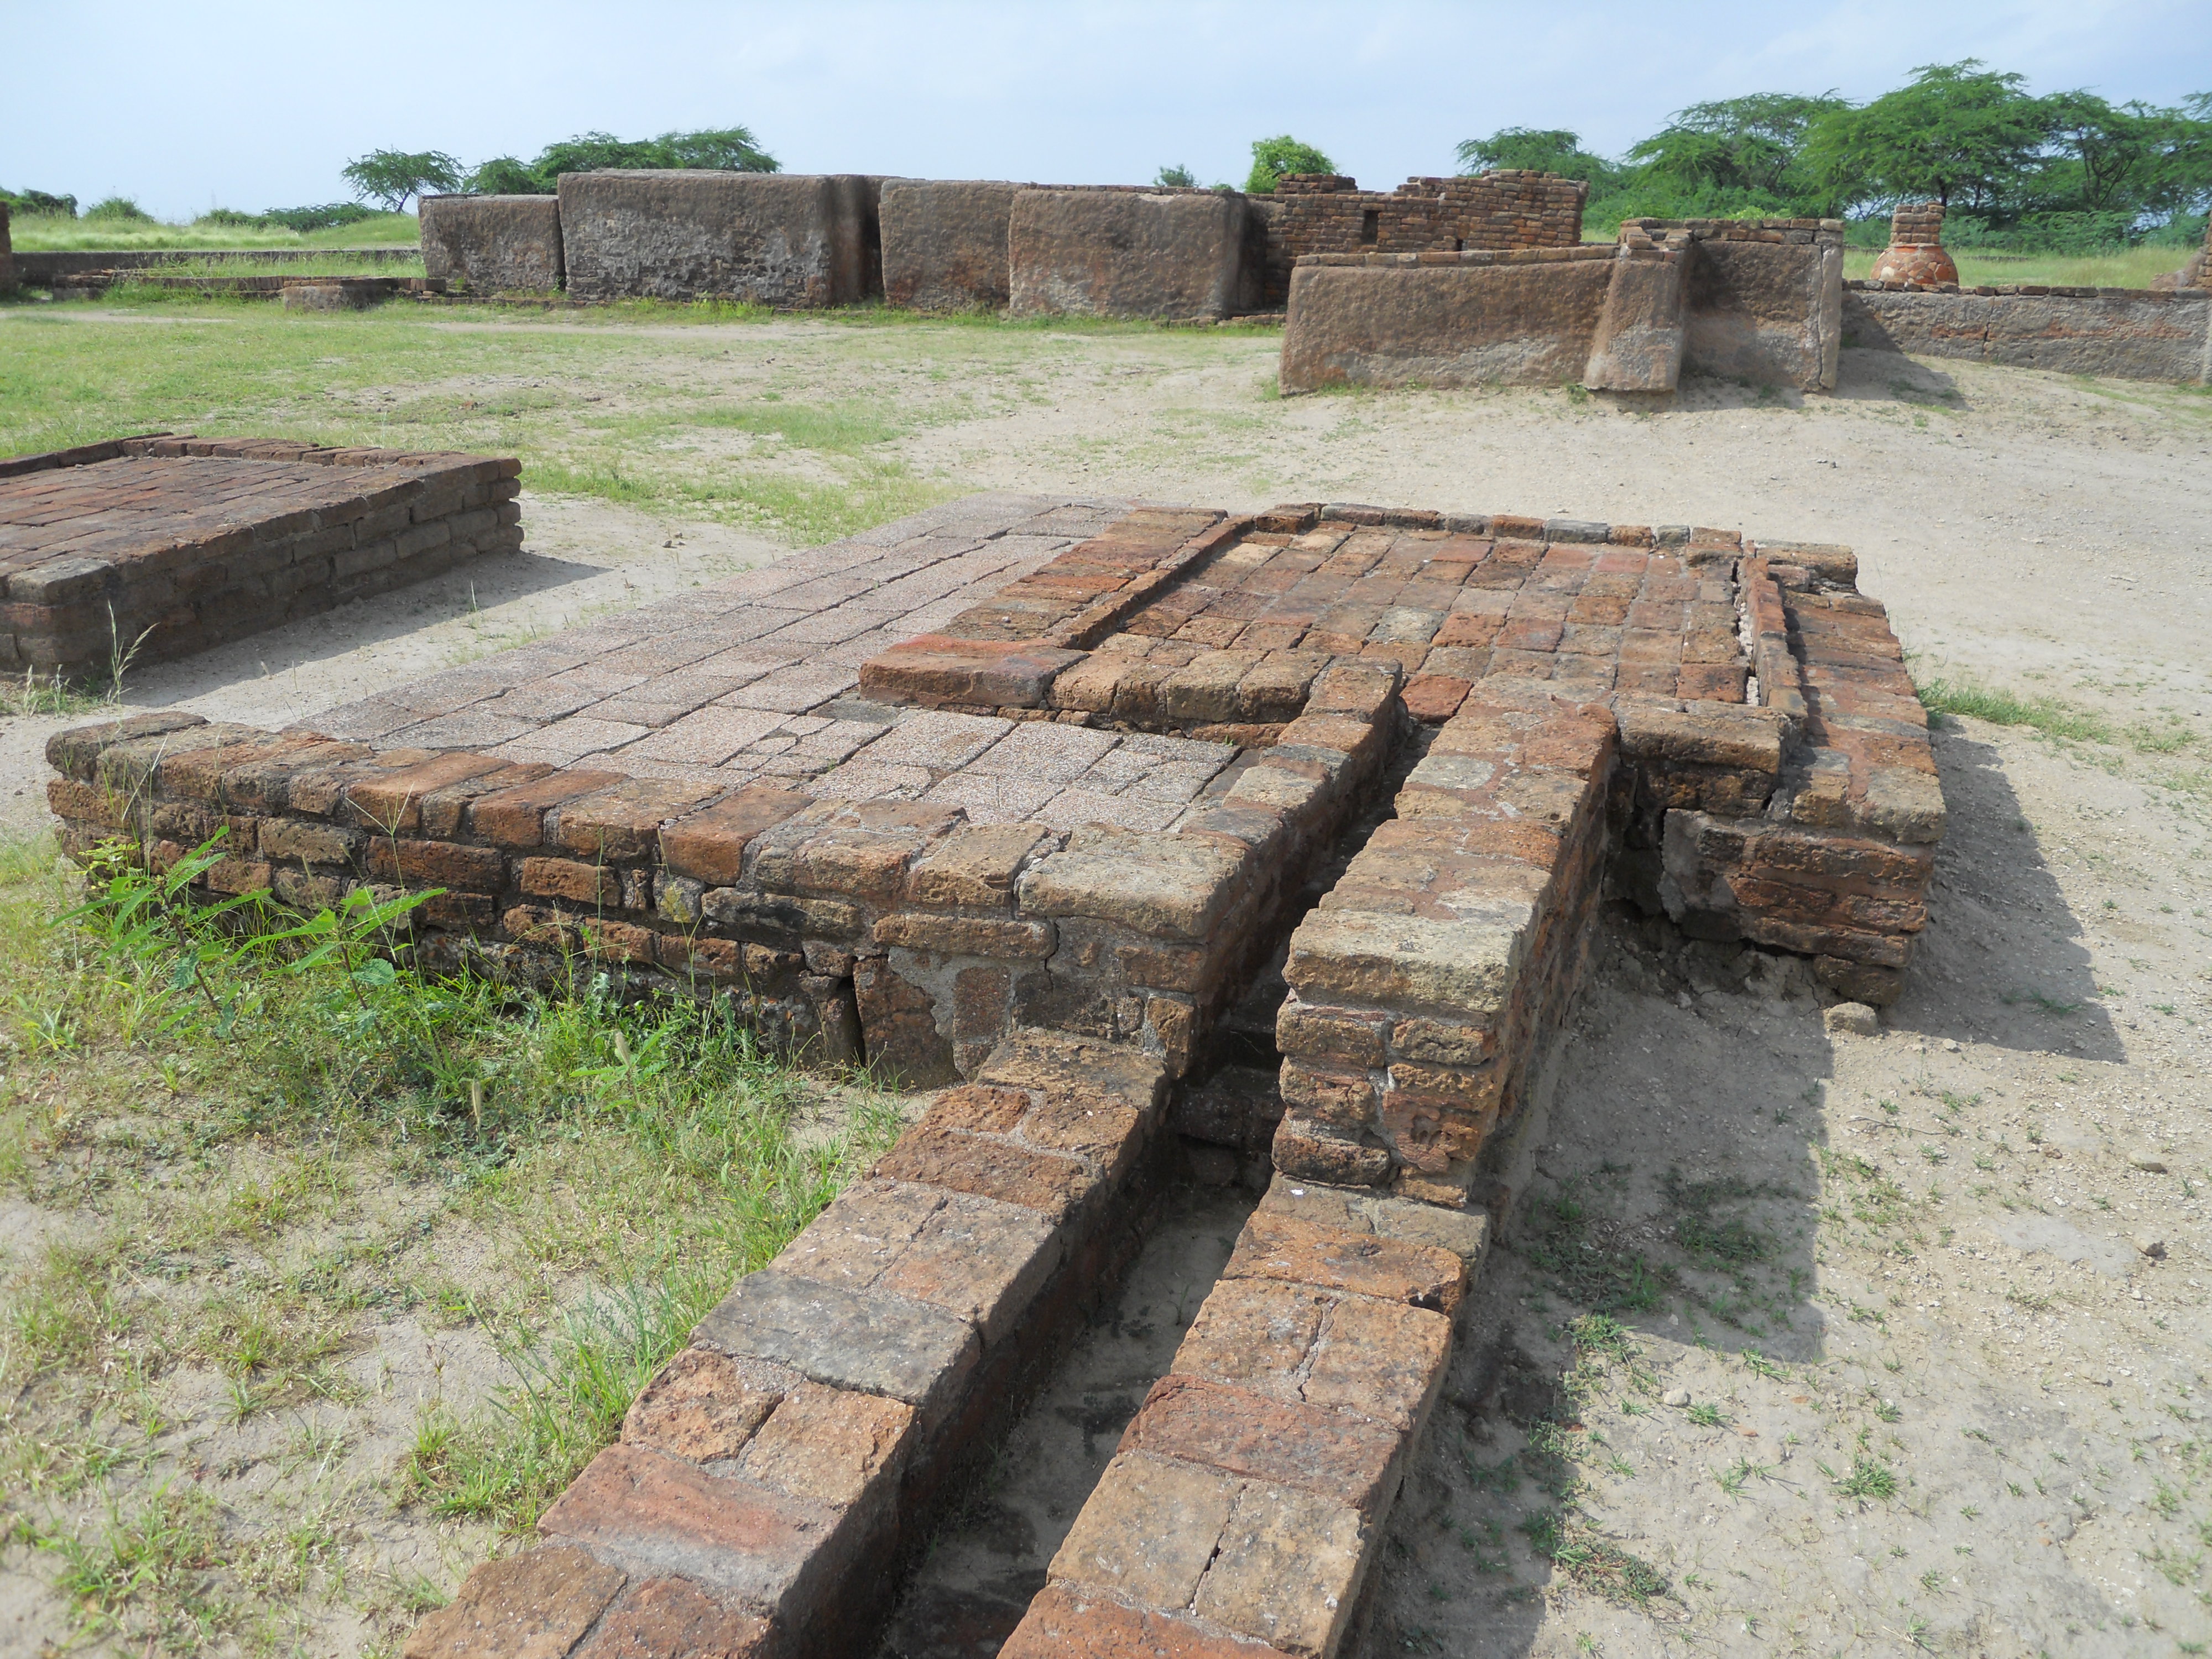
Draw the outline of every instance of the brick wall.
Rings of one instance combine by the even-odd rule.
[[[1290,271],[1299,258],[1310,254],[1486,251],[1571,246],[1580,244],[1587,185],[1542,173],[1511,169],[1472,177],[1411,179],[1391,192],[1361,191],[1351,178],[1340,175],[1285,175],[1273,198],[1254,198],[1255,204],[1268,203],[1261,274],[1261,306],[1272,309],[1286,303]]]
[[[1852,281],[1844,286],[1841,323],[1845,343],[1858,347],[2056,372],[2203,385],[2212,382],[2212,295],[2201,288],[2100,289],[2025,284],[1962,287]]]
[[[148,660],[179,656],[438,574],[466,559],[520,548],[519,463],[512,459],[319,447],[290,441],[161,435],[0,462],[0,567],[8,601],[0,613],[0,665],[50,673],[104,673],[118,646]]]
[[[7,204],[0,202],[0,293],[10,292],[15,285],[16,279],[9,226],[9,209]]]

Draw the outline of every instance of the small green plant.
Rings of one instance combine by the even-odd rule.
[[[1887,1501],[1896,1497],[1899,1484],[1893,1470],[1881,1460],[1864,1455],[1856,1457],[1850,1473],[1838,1478],[1823,1464],[1822,1472],[1835,1480],[1838,1494],[1849,1498]]]
[[[1698,1401],[1686,1407],[1686,1414],[1692,1422],[1705,1427],[1723,1427],[1723,1419],[1718,1409],[1709,1402]]]

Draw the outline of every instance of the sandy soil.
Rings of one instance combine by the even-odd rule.
[[[1830,398],[1704,382],[1662,413],[1552,392],[1274,397],[1267,338],[1036,334],[1023,395],[924,423],[889,449],[946,489],[1021,488],[1243,505],[1304,497],[1708,525],[1851,544],[1922,670],[2070,700],[2116,722],[2191,733],[2166,752],[2067,744],[1966,721],[1938,744],[1954,817],[1923,956],[1880,1037],[1837,1036],[1787,969],[1611,924],[1552,1109],[1529,1207],[1485,1276],[1447,1401],[1401,1503],[1377,1590],[1373,1653],[1739,1652],[2180,1653],[2211,1639],[2212,1475],[2203,1432],[2208,1261],[2208,836],[2212,399],[2187,392],[1846,354],[1844,386]],[[131,678],[127,701],[279,724],[561,624],[772,556],[773,544],[724,527],[526,496],[528,554]],[[781,323],[730,330],[729,387],[773,374],[832,398],[913,397],[915,362],[957,365],[963,340]],[[0,1652],[64,1640],[68,1620],[19,1547],[0,1557]],[[0,720],[0,817],[35,824],[48,720]],[[454,1564],[434,1521],[401,1512],[376,1522],[377,1551],[449,1584]],[[391,1629],[333,1614],[285,1646],[358,1652]],[[81,1218],[53,1204],[0,1217],[11,1251]],[[1571,1321],[1610,1304],[1626,1334],[1589,1347],[1577,1357]],[[1641,1603],[1616,1597],[1630,1556],[1667,1584]],[[276,1483],[236,1510],[248,1528],[283,1516]],[[223,1413],[178,1397],[183,1431],[215,1435]],[[421,1333],[395,1330],[368,1352],[418,1354]],[[636,331],[639,359],[693,330]]]

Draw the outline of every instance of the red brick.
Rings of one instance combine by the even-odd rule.
[[[1139,1449],[1322,1494],[1364,1513],[1388,1501],[1395,1486],[1393,1477],[1402,1437],[1389,1427],[1340,1413],[1279,1400],[1189,1376],[1170,1374],[1155,1385],[1121,1442],[1121,1450]]]
[[[556,842],[572,852],[608,860],[634,860],[649,856],[656,848],[664,822],[681,816],[723,793],[718,787],[652,779],[633,779],[590,795],[562,804],[552,813]]]
[[[496,893],[502,889],[506,877],[505,859],[495,850],[434,842],[377,839],[368,844],[370,875],[382,881],[400,879],[415,885],[433,885],[468,891]]]
[[[1280,1651],[1260,1642],[1210,1633],[1184,1620],[1163,1613],[1130,1608],[1105,1598],[1059,1585],[1049,1585],[1033,1600],[1020,1625],[999,1650],[999,1659],[1264,1659]]]
[[[1059,1217],[1069,1212],[1096,1184],[1084,1164],[1073,1159],[1031,1151],[999,1140],[939,1129],[926,1123],[909,1129],[871,1173],[895,1179],[914,1181],[995,1199]]]
[[[620,872],[602,866],[563,859],[528,856],[519,860],[519,886],[521,892],[531,896],[563,899],[587,905],[621,907],[622,898]]]
[[[350,814],[360,822],[385,834],[414,836],[420,830],[422,798],[452,785],[501,770],[503,763],[478,754],[441,754],[421,763],[355,783],[345,792],[345,805]]]
[[[714,1599],[693,1584],[679,1579],[656,1578],[638,1586],[601,1621],[573,1659],[762,1659],[776,1651],[770,1622]]]
[[[1450,1312],[1458,1304],[1465,1286],[1465,1264],[1457,1255],[1439,1249],[1340,1231],[1257,1212],[1248,1220],[1224,1276],[1230,1278],[1267,1279],[1341,1291]]]
[[[791,790],[755,784],[702,811],[665,825],[659,832],[663,861],[672,872],[715,885],[732,885],[741,878],[744,850],[754,837],[785,821],[809,805],[808,798]]]
[[[687,1346],[665,1363],[629,1407],[623,1423],[622,1440],[701,1463],[735,1457],[799,1380],[795,1374],[759,1362],[733,1358],[707,1349]]]
[[[403,1650],[404,1659],[562,1659],[626,1583],[624,1574],[577,1548],[555,1547],[481,1565],[471,1572],[452,1602],[425,1617],[409,1637]]]
[[[605,772],[573,770],[558,772],[520,786],[483,797],[471,803],[465,814],[469,830],[480,838],[503,848],[535,848],[544,843],[544,819],[548,810],[559,804],[625,781],[621,775]]]
[[[1469,681],[1447,675],[1417,673],[1409,679],[1401,695],[1408,713],[1415,719],[1427,724],[1440,724],[1455,713],[1471,690]]]

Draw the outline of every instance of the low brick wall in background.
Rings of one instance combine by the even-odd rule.
[[[856,304],[882,293],[878,177],[861,175],[784,175],[713,171],[611,170],[561,176],[558,203],[564,269],[570,297],[584,302],[641,297],[681,301],[712,297],[787,308],[815,308]]]
[[[552,196],[424,195],[417,204],[425,277],[455,283],[473,294],[554,291],[564,286],[564,271],[558,198]]]
[[[1009,239],[1013,199],[1021,185],[1001,180],[888,179],[882,189],[881,212],[884,295],[887,305],[930,311],[1005,308],[1010,299]]]
[[[105,674],[118,648],[149,661],[180,656],[440,574],[468,559],[520,548],[518,461],[468,455],[328,448],[282,441],[158,436],[0,461],[0,570],[7,586],[0,613],[0,665],[47,673]]]
[[[1279,384],[1287,393],[1342,384],[1460,386],[1581,383],[1601,391],[1672,392],[1685,370],[1811,389],[1833,386],[1841,337],[1841,223],[1825,221],[1747,222],[1640,220],[1624,222],[1617,246],[1533,247],[1511,252],[1329,253],[1302,257],[1291,275]]]
[[[2199,384],[2212,380],[2212,293],[2202,289],[2094,289],[2013,285],[1972,288],[1925,288],[1855,282],[1844,286],[1842,314],[1843,341],[1856,347],[2066,373]]]
[[[1009,229],[1009,315],[1064,314],[1189,320],[1216,319],[1250,309],[1252,288],[1246,251],[1248,210],[1242,194],[1207,191],[1109,187],[1024,188],[1014,196]]]

